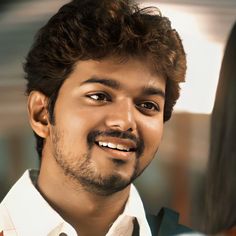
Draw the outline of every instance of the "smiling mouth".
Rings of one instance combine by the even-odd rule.
[[[117,144],[110,142],[96,141],[98,142],[95,142],[98,146],[102,148],[106,148],[119,151],[124,152],[135,152],[136,150],[136,148],[129,147],[125,145],[121,144]]]

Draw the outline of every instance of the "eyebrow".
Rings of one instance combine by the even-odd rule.
[[[119,90],[121,88],[121,84],[119,82],[112,79],[104,78],[99,78],[95,76],[94,76],[89,79],[82,82],[81,85],[89,83],[98,83],[109,87],[113,89]]]
[[[104,85],[113,89],[120,90],[122,86],[119,82],[112,79],[106,78],[100,78],[96,76],[94,76],[82,82],[81,85],[91,83],[96,83]],[[160,96],[164,98],[165,98],[165,92],[159,88],[151,86],[149,86],[142,89],[142,94],[145,95],[155,95]]]
[[[142,94],[149,96],[147,95],[157,95],[162,97],[165,98],[165,92],[161,89],[154,87],[145,87],[144,89],[143,87]]]

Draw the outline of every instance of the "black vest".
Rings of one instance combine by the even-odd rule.
[[[146,216],[152,233],[152,236],[168,236],[186,233],[190,233],[194,231],[185,226],[181,225],[178,223],[179,215],[178,213],[173,211],[173,210],[166,208],[162,208],[156,216],[154,215],[147,214]],[[134,221],[134,226],[133,235],[131,236],[139,236],[139,226],[137,222],[138,221]]]

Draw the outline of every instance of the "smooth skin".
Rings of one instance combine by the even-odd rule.
[[[74,70],[65,81],[60,89],[54,110],[55,124],[51,124],[47,110],[48,99],[40,92],[34,91],[29,95],[28,105],[29,117],[32,128],[37,134],[45,139],[41,166],[37,186],[40,192],[51,205],[66,221],[70,223],[81,236],[96,235],[105,235],[114,221],[122,212],[129,194],[130,184],[151,162],[160,144],[163,131],[163,117],[165,98],[165,79],[153,73],[144,60],[130,59],[125,62],[118,62],[114,57],[98,61],[90,60],[78,62],[75,66]],[[127,136],[114,137],[109,135],[95,135],[93,142],[89,144],[88,137],[93,131],[105,132],[116,131]],[[119,150],[109,147],[99,146],[99,142],[110,143],[127,150]],[[143,149],[141,153],[136,152],[141,143],[143,143]]]

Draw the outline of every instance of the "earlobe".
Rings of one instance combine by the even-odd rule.
[[[46,138],[49,134],[49,117],[47,107],[48,102],[48,98],[45,95],[38,91],[32,91],[29,96],[28,99],[28,115],[30,123],[32,128],[36,134],[43,138]]]

